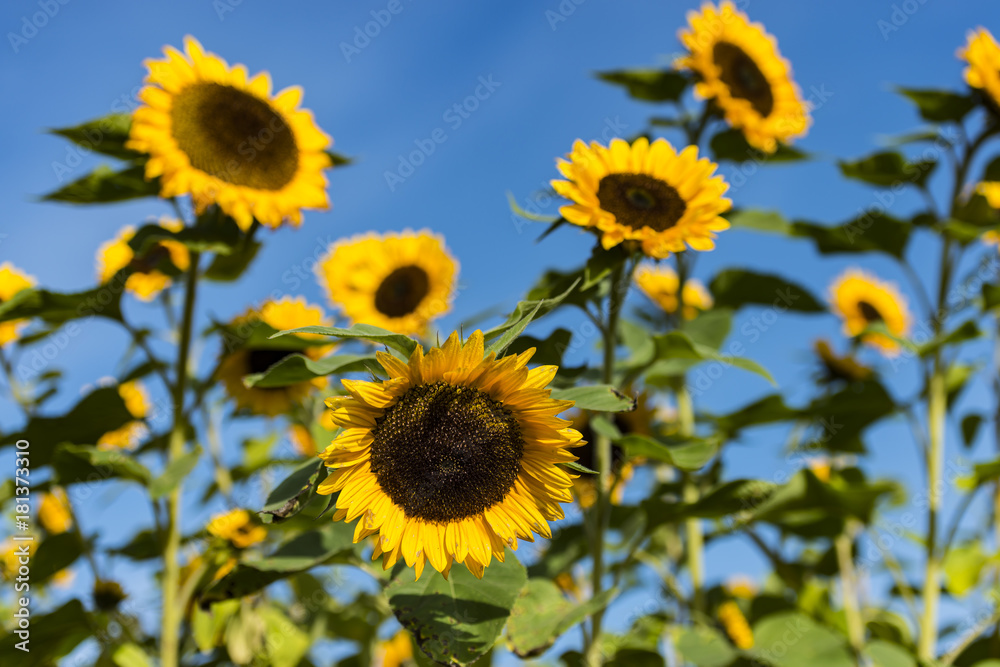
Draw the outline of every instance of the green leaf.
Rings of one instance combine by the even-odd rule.
[[[563,366],[563,355],[571,346],[573,334],[568,330],[559,326],[546,339],[540,339],[525,335],[518,338],[508,347],[507,353],[514,355],[519,354],[530,348],[535,348],[535,352],[530,363],[540,365],[550,365]]]
[[[555,584],[546,579],[532,578],[526,583],[513,607],[507,626],[507,631],[512,650],[521,658],[537,657],[548,648],[563,634],[595,612],[607,606],[616,594],[616,590],[607,590],[581,604],[569,601]]]
[[[262,246],[260,242],[253,240],[246,240],[239,244],[228,254],[218,254],[214,256],[212,261],[204,273],[205,279],[221,282],[232,282],[240,278],[250,266]]]
[[[155,500],[167,495],[176,488],[198,463],[202,452],[201,448],[196,446],[192,449],[170,463],[161,475],[152,480],[149,485],[149,493],[151,498]]]
[[[945,556],[943,566],[945,583],[945,587],[951,595],[960,598],[965,596],[978,585],[983,569],[991,559],[983,552],[981,542],[973,541],[949,549]]]
[[[842,161],[838,162],[841,172],[845,177],[861,181],[875,186],[888,187],[910,183],[919,186],[924,185],[936,166],[936,161],[930,160],[911,163],[899,151],[882,151],[856,161]]]
[[[932,122],[960,122],[975,106],[975,99],[970,95],[965,95],[943,90],[917,89],[898,87],[897,91],[912,101],[917,107],[921,117],[925,120]]]
[[[598,471],[593,470],[581,464],[577,461],[567,461],[559,464],[575,472],[592,475],[599,474]]]
[[[865,647],[865,651],[872,662],[872,667],[917,667],[917,663],[913,656],[905,649],[897,644],[882,640],[874,640],[867,643]]]
[[[636,405],[635,399],[622,393],[612,386],[606,385],[591,385],[587,386],[579,386],[566,389],[556,389],[551,392],[551,399],[574,401],[574,407],[580,409],[601,412],[627,412],[635,409]]]
[[[656,360],[647,371],[647,380],[651,378],[668,378],[675,377],[704,361],[714,361],[726,366],[731,366],[754,373],[775,384],[773,379],[766,369],[750,359],[722,354],[706,346],[694,342],[683,332],[676,331],[654,337],[657,348]]]
[[[244,384],[248,387],[256,387],[264,389],[280,387],[310,381],[318,377],[322,377],[337,373],[348,373],[368,370],[382,372],[381,367],[373,356],[365,355],[332,355],[316,360],[301,354],[293,354],[280,360],[263,372],[244,376]]]
[[[720,349],[730,332],[732,324],[732,311],[725,307],[718,306],[708,311],[699,312],[694,320],[686,320],[682,323],[683,331],[694,343],[716,350]]]
[[[494,351],[499,357],[503,352],[527,327],[534,320],[541,317],[554,309],[575,290],[581,279],[577,279],[562,293],[553,297],[519,302],[504,323],[485,332],[484,336],[487,341],[493,340],[486,348],[486,355]]]
[[[1000,285],[987,283],[983,283],[982,290],[983,306],[984,310],[991,310],[1000,306]],[[2,305],[0,305],[0,312],[2,312]]]
[[[42,582],[47,580],[57,573],[71,566],[83,554],[83,545],[75,532],[67,532],[55,535],[50,535],[39,544],[31,563],[31,582]]]
[[[688,78],[675,70],[667,69],[662,70],[650,69],[633,69],[631,70],[620,70],[597,73],[597,77],[606,82],[625,87],[629,96],[635,99],[653,102],[675,102],[680,99],[689,82]]]
[[[43,201],[56,201],[77,204],[92,204],[118,202],[137,198],[158,196],[160,192],[160,182],[158,178],[148,181],[144,178],[145,169],[143,165],[130,166],[122,170],[117,171],[103,164],[87,175],[43,196]]]
[[[271,339],[292,334],[308,333],[324,335],[344,339],[363,339],[383,345],[396,350],[408,356],[412,354],[418,343],[412,338],[367,324],[356,324],[349,328],[335,328],[320,326],[311,326],[282,331],[272,335]]]
[[[128,140],[132,117],[130,113],[112,113],[105,116],[91,120],[73,127],[49,129],[49,133],[61,136],[89,150],[120,159],[132,161],[145,158],[144,154],[125,148],[125,144]]]
[[[412,581],[412,569],[399,565],[385,591],[397,619],[412,635],[416,644],[424,654],[442,665],[470,665],[491,649],[504,626],[527,579],[525,568],[518,561],[508,549],[503,563],[494,560],[485,570],[481,581],[462,565],[452,567],[448,580],[429,568],[418,581]]]
[[[93,446],[64,444],[57,449],[52,462],[60,484],[67,485],[78,483],[91,483],[112,478],[117,478],[135,481],[143,485],[148,485],[152,478],[150,471],[128,453],[120,450],[102,450]]]
[[[57,609],[47,614],[39,615],[32,609],[29,637],[29,653],[16,648],[16,644],[23,641],[16,633],[6,633],[0,639],[0,663],[22,667],[48,667],[70,652],[83,641],[93,636],[94,630],[80,600],[73,599]]]
[[[43,289],[29,289],[23,290],[9,300],[0,303],[0,322],[18,319],[40,318],[52,324],[59,325],[72,320],[95,316],[121,321],[122,317],[120,306],[122,291],[121,286],[115,289],[113,280],[109,285],[74,293],[58,293]]]
[[[151,667],[152,663],[148,655],[137,645],[133,643],[126,643],[117,647],[112,655],[112,659],[115,665],[119,667]]]
[[[324,528],[299,534],[281,546],[268,557],[244,560],[232,571],[216,583],[201,596],[202,604],[241,597],[257,592],[272,583],[318,566],[336,562],[343,563],[353,562],[355,558],[353,539],[354,527],[344,522],[331,522]]]
[[[353,159],[330,150],[325,150],[324,153],[330,158],[332,166],[345,166],[352,163]]]
[[[309,634],[301,628],[299,623],[295,623],[284,613],[274,606],[265,606],[259,609],[258,614],[265,624],[265,645],[267,649],[269,667],[297,667],[309,651],[312,642]]]
[[[756,231],[781,234],[791,234],[791,224],[777,211],[768,211],[756,209],[738,209],[727,214],[726,218],[734,229],[746,229]]]
[[[979,414],[971,414],[965,416],[961,422],[961,429],[964,443],[967,449],[971,447],[978,432],[984,421],[984,417]]]
[[[729,414],[716,417],[716,422],[720,431],[732,436],[742,429],[747,427],[784,421],[798,418],[800,415],[799,411],[788,407],[780,394],[772,394],[752,403]]]
[[[749,304],[772,306],[781,311],[787,309],[803,312],[826,312],[826,307],[806,288],[778,276],[736,269],[728,269],[717,274],[710,284],[709,289],[715,300],[716,306],[736,309]]]
[[[233,220],[227,216],[207,216],[195,226],[181,228],[175,232],[155,224],[149,224],[139,228],[129,241],[129,245],[137,255],[142,255],[161,242],[169,240],[181,243],[190,250],[200,252],[209,252],[227,255],[233,252],[233,249],[243,242],[244,234]]]
[[[657,438],[636,434],[630,434],[620,439],[618,443],[631,457],[644,457],[665,462],[684,470],[697,470],[703,467],[714,457],[719,447],[719,442],[715,439],[688,438],[681,440],[669,440],[665,438]]]
[[[109,553],[117,555],[121,555],[137,561],[156,559],[162,555],[164,546],[156,532],[152,530],[142,530],[134,536],[128,543],[116,548],[110,549]]]
[[[676,646],[679,655],[687,662],[702,667],[727,667],[737,657],[737,653],[726,638],[716,629],[700,625],[694,626],[682,626],[675,628]]]
[[[975,339],[980,337],[982,333],[974,320],[968,320],[956,328],[949,332],[945,332],[924,344],[917,347],[918,354],[922,357],[927,357],[932,355],[942,348]]]
[[[769,162],[788,162],[809,159],[809,155],[785,144],[779,143],[775,152],[770,154],[752,146],[748,143],[743,132],[737,129],[726,129],[713,136],[710,142],[710,147],[716,161],[728,160],[740,163],[747,161],[751,161],[761,164],[765,164]]]
[[[903,259],[913,225],[887,215],[875,212],[869,212],[847,222],[832,227],[801,221],[794,222],[792,226],[793,235],[812,239],[821,254],[853,253],[873,251],[884,252],[899,259]]]
[[[768,664],[779,667],[854,667],[855,663],[842,636],[819,625],[809,617],[795,612],[782,612],[765,617],[752,627],[756,646],[748,652]]]
[[[327,470],[322,460],[310,459],[300,465],[270,493],[264,506],[260,511],[264,523],[278,523],[287,519],[301,511],[315,495],[318,484],[324,480],[327,474]]]

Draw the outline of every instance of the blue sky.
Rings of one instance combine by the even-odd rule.
[[[53,290],[77,290],[95,283],[94,252],[121,227],[168,211],[155,201],[83,209],[36,202],[36,197],[74,177],[101,163],[99,156],[85,155],[44,131],[106,114],[132,99],[145,73],[141,63],[190,33],[227,60],[270,72],[276,89],[300,84],[320,126],[335,138],[334,149],[357,159],[354,165],[330,173],[331,212],[307,214],[302,229],[265,234],[265,248],[240,286],[214,285],[203,291],[201,318],[225,319],[276,291],[323,301],[315,281],[295,278],[329,242],[363,231],[427,227],[442,233],[462,266],[455,311],[440,322],[445,332],[469,315],[495,304],[512,305],[547,267],[574,267],[589,253],[591,237],[566,229],[536,244],[541,227],[514,224],[505,197],[509,190],[523,204],[555,175],[554,160],[577,140],[641,131],[647,118],[667,109],[635,101],[591,76],[594,71],[668,64],[679,48],[675,35],[694,3],[567,1],[493,3],[400,1],[401,10],[366,43],[355,38],[390,3],[257,3],[222,0],[87,3],[6,2],[1,9],[4,151],[0,152],[0,183],[6,208],[0,236],[0,261],[10,260]],[[969,29],[980,24],[1000,32],[1000,18],[993,3],[850,0],[838,3],[747,2],[739,5],[777,37],[804,95],[816,103],[813,128],[800,145],[817,159],[793,166],[765,166],[742,180],[727,163],[719,171],[735,184],[731,194],[737,206],[780,209],[787,217],[829,223],[845,221],[876,201],[874,190],[841,179],[834,160],[871,153],[882,137],[918,128],[919,118],[891,86],[961,88],[961,65],[954,55]],[[706,280],[722,268],[741,267],[787,275],[822,293],[850,259],[818,256],[806,243],[730,230],[719,237],[718,249],[699,258],[696,275]],[[757,336],[748,333],[751,310],[735,323],[733,337],[746,343],[747,355],[767,366],[791,400],[807,398],[811,341],[820,334],[837,336],[833,316],[782,315]],[[114,372],[127,337],[110,324],[89,321],[56,360],[67,373],[65,390],[53,405],[67,407],[79,397],[76,390]],[[870,431],[868,466],[875,474],[902,474],[917,483],[919,472],[905,425],[895,421]],[[782,430],[763,429],[727,449],[734,470],[768,479],[796,467],[781,455]],[[105,504],[86,507],[83,523],[88,532],[114,518],[106,543],[118,544],[146,518],[130,507],[139,496],[117,489]],[[750,401],[770,391],[765,381],[731,369],[705,393],[699,406],[718,412]],[[708,570],[713,581],[735,571],[764,572],[765,566],[754,553],[729,541],[709,551]],[[440,129],[446,138],[402,183],[387,184],[386,173]],[[934,244],[918,235],[908,259],[927,284],[934,280]],[[447,110],[474,93],[482,80],[494,82],[489,96],[460,124]],[[888,380],[899,396],[913,394],[919,374],[911,362]],[[908,289],[899,270],[884,257],[864,257],[864,266]],[[917,210],[917,200],[903,195],[890,206],[890,213],[904,218]],[[962,404],[990,410],[990,399],[981,382]],[[18,415],[7,401],[0,408],[0,427],[16,427]],[[214,508],[191,506],[184,524],[197,526]],[[125,307],[134,321],[152,314],[132,299]],[[957,428],[950,428],[949,461],[960,456]],[[982,441],[976,451],[982,459],[993,445]],[[38,19],[46,5],[52,17]],[[555,215],[555,203],[541,212]]]

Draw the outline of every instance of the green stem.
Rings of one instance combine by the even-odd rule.
[[[859,604],[858,582],[853,560],[853,549],[852,526],[849,521],[845,526],[844,532],[835,538],[835,547],[840,573],[842,596],[849,641],[856,659],[860,660],[864,646],[864,623]]]
[[[593,524],[592,561],[592,583],[593,595],[597,596],[603,591],[605,570],[604,553],[605,536],[610,514],[610,490],[612,479],[612,451],[610,439],[604,435],[597,435],[595,445],[595,451],[598,470],[597,497],[591,512]],[[610,385],[614,383],[614,365],[617,340],[616,336],[619,316],[631,278],[631,270],[627,276],[623,265],[612,271],[607,319],[602,328],[603,341],[603,382]],[[600,646],[600,638],[604,612],[602,608],[591,615],[591,630],[588,644],[585,648],[585,664],[589,667],[599,667],[603,662]]]
[[[177,667],[179,655],[179,636],[183,610],[178,605],[180,565],[179,560],[180,543],[181,483],[168,496],[167,538],[164,551],[163,601],[160,654],[162,667]],[[174,417],[169,443],[169,464],[183,456],[186,442],[184,407],[198,277],[199,252],[192,252],[186,279],[183,316],[179,332],[179,348],[172,394]]]
[[[686,559],[692,585],[693,610],[698,613],[705,613],[704,586],[704,539],[702,523],[698,518],[692,518],[685,521],[685,530],[687,541],[687,552]],[[695,425],[693,404],[690,394],[685,385],[681,384],[676,393],[678,416],[678,433],[681,439],[694,436]],[[696,502],[700,495],[698,487],[690,475],[685,474],[683,493],[685,503],[690,504]]]

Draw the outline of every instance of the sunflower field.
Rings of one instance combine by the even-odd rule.
[[[498,8],[392,0],[338,8],[320,2],[256,5],[235,0],[79,6],[66,0],[43,0],[6,6],[8,145],[0,167],[11,194],[0,240],[0,509],[0,665],[50,667],[561,665],[568,667],[1000,667],[1000,43],[1000,11],[991,3],[808,4],[556,2]]]

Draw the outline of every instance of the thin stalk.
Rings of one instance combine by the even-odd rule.
[[[697,517],[685,520],[685,530],[687,541],[686,561],[691,579],[693,608],[696,613],[705,613],[704,588],[704,536],[701,522]],[[694,436],[694,413],[692,400],[686,386],[682,384],[676,391],[679,427],[678,432],[681,438]],[[689,475],[685,473],[683,493],[685,503],[691,504],[699,499],[700,493],[696,484]]]
[[[610,514],[610,492],[612,477],[612,452],[610,439],[603,435],[597,435],[595,445],[595,451],[599,477],[597,485],[597,497],[592,510],[593,525],[592,562],[592,594],[597,597],[604,589],[605,564],[604,559],[605,536]],[[614,365],[617,342],[616,336],[619,316],[631,276],[630,271],[627,281],[623,265],[612,271],[607,317],[602,327],[603,361],[603,382],[610,385],[614,383]],[[585,653],[585,664],[589,667],[599,667],[603,662],[600,646],[600,638],[603,619],[603,609],[594,612],[591,617],[591,631]]]
[[[853,559],[853,530],[849,521],[843,532],[835,538],[835,546],[840,574],[842,599],[844,608],[849,641],[856,659],[860,659],[864,646],[864,624],[859,604],[859,587]]]
[[[168,498],[167,538],[164,551],[163,604],[161,627],[161,645],[160,649],[161,667],[177,667],[179,655],[179,636],[183,610],[178,605],[180,565],[179,566],[181,495],[182,486],[179,482]],[[184,407],[198,277],[199,252],[192,252],[186,279],[183,314],[179,332],[179,348],[172,394],[174,417],[170,436],[168,465],[181,457],[184,453],[186,441]]]

